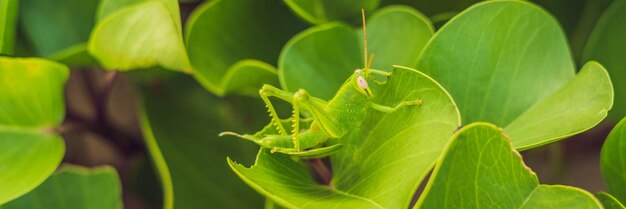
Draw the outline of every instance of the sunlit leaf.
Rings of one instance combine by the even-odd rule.
[[[138,3],[117,5],[115,11],[108,13],[99,8],[99,14],[103,15],[94,28],[89,39],[88,50],[104,67],[110,70],[128,70],[161,66],[168,69],[190,72],[191,69],[183,41],[180,19],[178,12],[178,6],[175,0],[146,0]],[[118,3],[128,3],[123,0],[109,0]],[[101,7],[110,5],[102,2]]]
[[[626,116],[626,59],[623,58],[626,53],[626,27],[626,1],[614,1],[601,18],[594,29],[585,50],[583,60],[596,60],[604,64],[611,75],[615,88],[615,108],[609,113],[612,120],[616,121],[625,116]]]
[[[540,185],[536,175],[523,162],[520,154],[516,152],[507,136],[495,125],[484,123],[474,123],[464,127],[456,133],[447,147],[443,158],[439,161],[425,190],[414,208],[521,208],[603,208],[598,200],[588,192],[578,188],[558,185]]]
[[[0,0],[0,54],[12,54],[15,46],[16,20],[17,13],[18,7],[18,0]]]
[[[42,209],[47,208],[88,209],[122,209],[121,184],[116,171],[110,167],[100,167],[92,169],[67,165],[62,167],[59,171],[46,180],[43,184],[27,194],[0,207],[3,209]]]
[[[65,150],[63,141],[54,131],[55,127],[60,124],[64,116],[63,89],[69,73],[67,67],[56,63],[40,59],[27,59],[0,57],[0,109],[0,186],[0,205],[18,197],[33,189],[40,184],[56,169],[62,158]]]
[[[418,62],[418,69],[423,70],[447,88],[459,106],[464,123],[486,121],[506,128],[510,134],[515,148],[527,149],[558,140],[589,129],[602,120],[612,105],[613,95],[610,81],[603,67],[594,62],[585,66],[579,75],[575,75],[574,64],[564,35],[555,19],[539,7],[524,1],[489,1],[474,5],[451,20],[439,30],[427,45]]]

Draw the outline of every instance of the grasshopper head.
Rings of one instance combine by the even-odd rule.
[[[369,85],[369,81],[367,81],[372,79],[372,77],[367,69],[365,70],[359,69],[355,69],[353,77],[352,75],[354,85],[358,92],[368,97],[373,97],[372,91]]]

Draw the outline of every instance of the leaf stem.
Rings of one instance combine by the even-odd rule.
[[[328,166],[326,165],[322,159],[316,158],[314,159],[309,159],[307,160],[311,165],[313,169],[314,170],[321,181],[320,183],[322,183],[326,185],[330,185],[332,176],[332,173]]]

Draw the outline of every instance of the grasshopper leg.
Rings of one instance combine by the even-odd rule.
[[[273,105],[269,99],[270,96],[274,96],[285,100],[289,102],[293,101],[293,96],[289,93],[281,90],[270,85],[264,85],[259,91],[260,96],[266,105],[267,108],[271,118],[272,122],[277,129],[279,133],[283,135],[287,135],[287,133],[285,129],[281,123],[279,118]]]
[[[370,105],[373,109],[386,113],[390,113],[394,112],[403,107],[407,106],[411,106],[418,105],[422,104],[422,100],[418,99],[417,100],[411,101],[405,101],[400,103],[393,107],[382,105],[374,103],[370,103]]]

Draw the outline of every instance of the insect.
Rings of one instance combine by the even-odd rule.
[[[371,61],[373,56],[367,59],[367,48],[365,18],[363,13],[364,41],[364,68],[354,70],[353,74],[345,81],[332,99],[327,101],[311,96],[306,90],[300,89],[294,93],[288,92],[267,84],[263,85],[259,92],[260,96],[266,105],[271,118],[271,124],[267,126],[261,131],[254,135],[246,134],[242,135],[230,132],[223,132],[219,136],[233,135],[256,143],[265,148],[269,149],[273,152],[278,152],[300,157],[317,158],[326,156],[340,149],[343,145],[339,144],[323,147],[322,146],[327,140],[333,138],[340,138],[345,135],[351,130],[357,128],[364,119],[366,111],[370,108],[386,113],[390,113],[407,106],[416,106],[422,103],[420,99],[401,102],[394,106],[386,106],[372,102],[375,95],[375,89],[384,83],[376,79],[376,75],[391,76],[388,72],[371,69]],[[293,114],[290,121],[281,120],[278,116],[274,107],[269,99],[271,96],[291,103],[293,108]],[[286,130],[284,126],[290,122],[292,123],[290,135]],[[301,118],[302,111],[308,112],[311,118]],[[301,126],[308,126],[308,129],[301,130]]]

